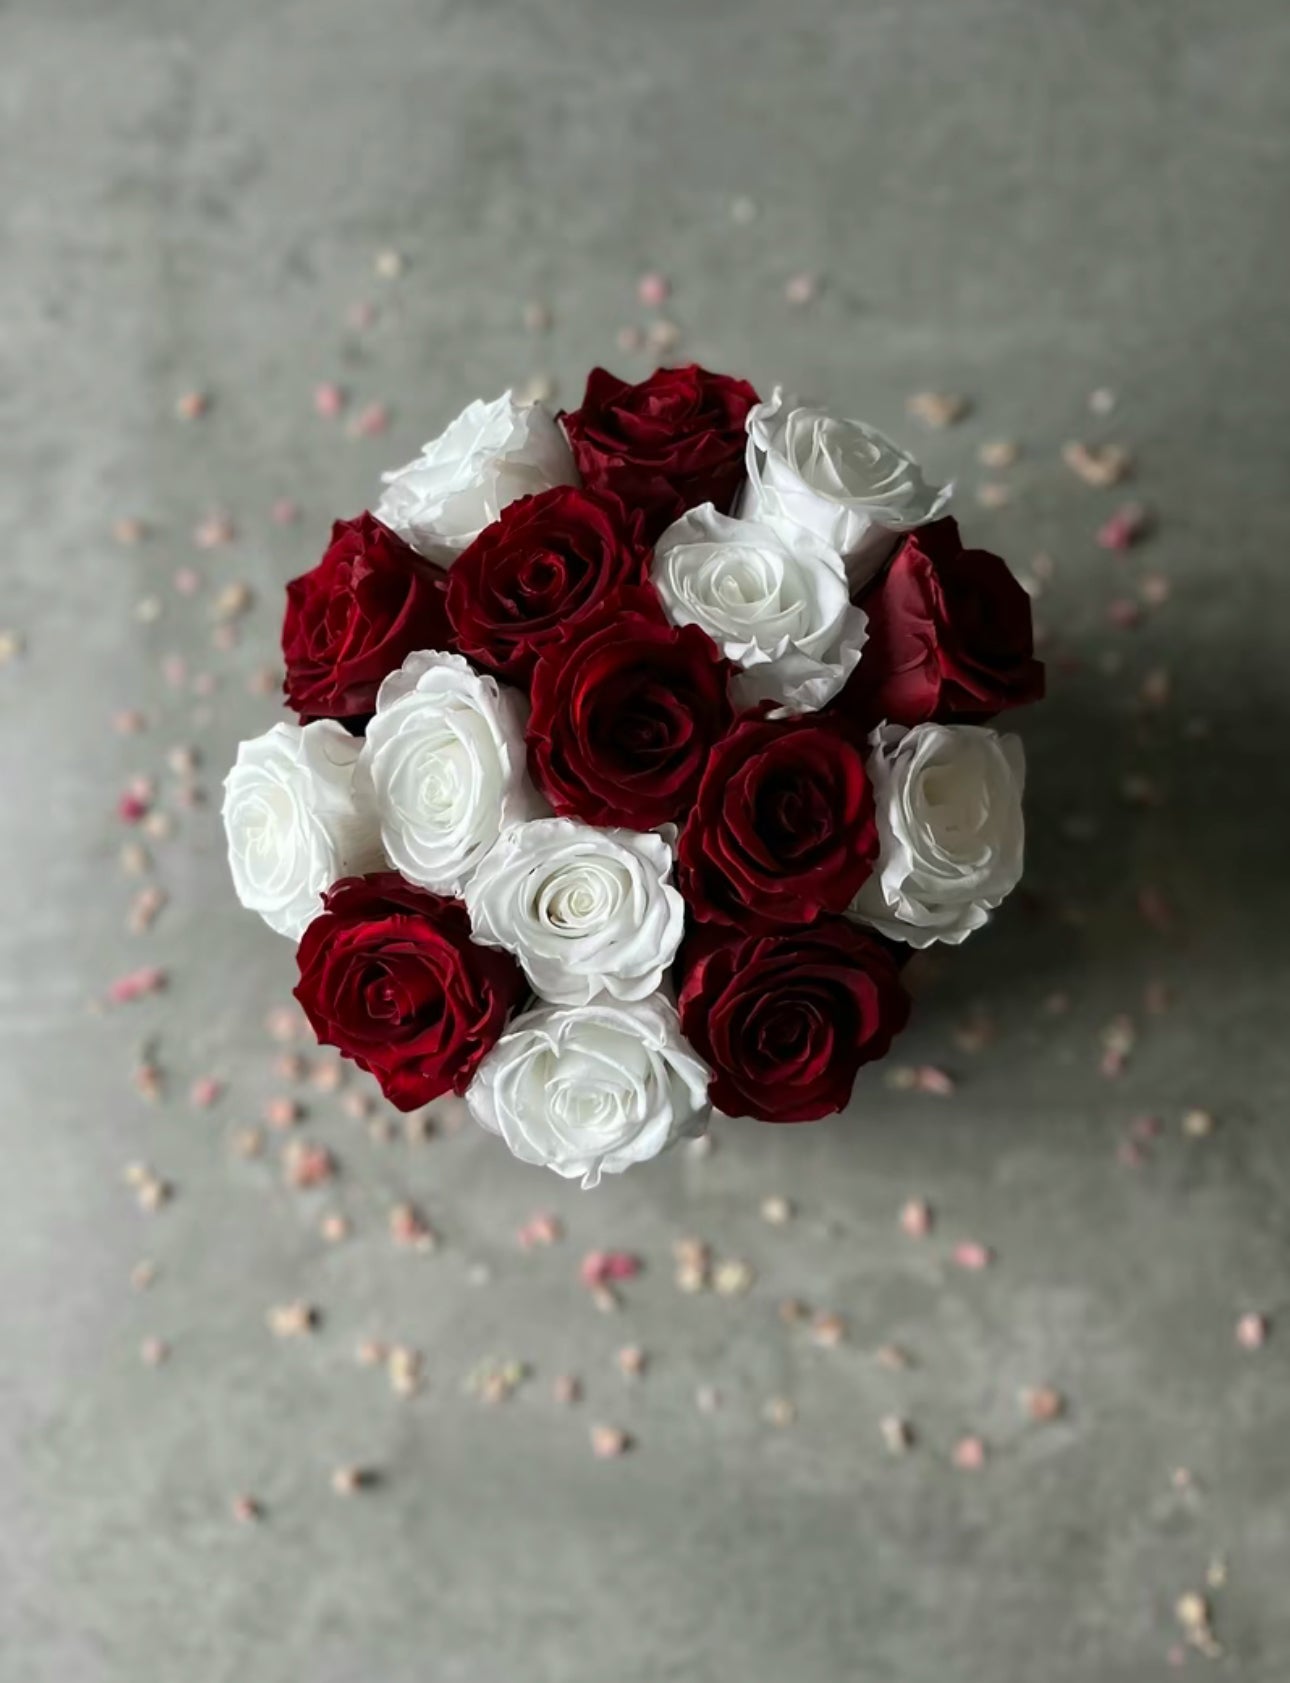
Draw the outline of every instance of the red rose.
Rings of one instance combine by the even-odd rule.
[[[611,490],[628,506],[642,509],[650,542],[686,509],[708,501],[727,512],[745,479],[745,418],[759,396],[748,382],[711,373],[694,364],[676,368],[660,368],[636,385],[630,385],[601,368],[591,370],[580,409],[560,415],[579,472],[587,486]]]
[[[930,720],[980,723],[1005,709],[1040,699],[1044,692],[1043,664],[1034,658],[1030,600],[1000,557],[983,550],[963,549],[956,520],[947,517],[917,529],[904,540],[882,577],[858,600],[868,617],[868,638],[856,670],[833,706],[869,726],[885,721],[910,726]]]
[[[511,503],[456,560],[449,573],[446,603],[458,650],[482,667],[514,683],[526,686],[539,653],[568,625],[576,622],[617,587],[644,583],[649,553],[641,538],[639,515],[627,513],[615,498],[603,493],[562,486]]]
[[[619,592],[570,628],[545,649],[534,670],[527,738],[531,771],[556,813],[602,826],[622,826],[643,831],[683,816],[692,804],[712,747],[729,726],[728,667],[716,646],[699,627],[669,625],[651,589]]]
[[[682,832],[678,853],[678,884],[694,916],[758,933],[811,922],[823,913],[844,911],[873,868],[880,845],[862,745],[839,728],[838,721],[807,715],[777,722],[758,716],[744,718],[713,751],[700,786],[697,804]]]
[[[896,962],[886,947],[851,921],[829,916],[802,930],[759,936],[704,928],[683,951],[679,1007],[683,1033],[713,1070],[708,1096],[719,1111],[771,1122],[804,1122],[837,1112],[847,1105],[859,1066],[883,1056],[908,1018],[909,1000],[900,983]]]
[[[462,1095],[482,1058],[491,1049],[528,987],[510,955],[471,943],[469,918],[463,904],[409,884],[394,871],[338,881],[323,897],[324,910],[307,927],[297,952],[300,980],[294,991],[320,1043],[333,1045],[377,1079],[387,1099],[400,1110],[412,1110],[451,1090]]]
[[[285,690],[288,703],[304,721],[317,718],[362,719],[373,713],[379,684],[415,650],[449,647],[451,635],[444,609],[445,572],[422,558],[369,512],[333,525],[331,542],[317,566],[288,584],[282,643],[286,672]]]

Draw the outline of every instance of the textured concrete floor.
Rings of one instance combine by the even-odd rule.
[[[446,0],[3,0],[0,13],[0,625],[28,643],[1,671],[0,1676],[4,1683],[730,1683],[1151,1683],[1183,1668],[1268,1683],[1290,1676],[1287,875],[1286,205],[1290,21],[1275,0],[905,0],[901,2]],[[570,398],[591,360],[645,371],[614,347],[642,269],[669,274],[682,355],[818,393],[912,437],[903,399],[920,388],[970,394],[971,417],[924,440],[930,465],[957,472],[970,527],[1029,573],[1040,551],[1056,563],[1036,608],[1050,635],[1053,699],[1022,726],[1032,758],[1032,903],[931,971],[898,1062],[953,1071],[950,1099],[863,1082],[849,1117],[803,1130],[727,1126],[709,1159],[681,1155],[587,1196],[517,1166],[473,1130],[387,1144],[310,1089],[304,1132],[334,1148],[343,1174],[323,1193],[285,1191],[274,1160],[240,1161],[228,1141],[281,1088],[263,1018],[290,986],[290,950],[231,902],[213,811],[178,809],[167,750],[197,744],[212,795],[235,742],[275,716],[247,682],[272,656],[281,581],[314,559],[326,526],[471,396],[548,374]],[[150,936],[129,935],[116,797],[138,771],[157,775],[176,832],[152,848],[169,903]],[[669,1247],[690,1234],[755,1270],[746,1296],[680,1295]],[[584,1249],[613,1243],[645,1258],[617,1316],[597,1314],[576,1276]],[[1122,440],[1140,463],[1131,488],[1090,491],[1058,459],[1069,437]],[[352,1356],[361,1337],[404,1339],[426,1353],[426,1391],[406,1401]],[[355,440],[311,406],[320,379],[391,407],[389,436]],[[1157,512],[1156,534],[1128,557],[1099,551],[1092,533],[1128,493]],[[211,650],[211,603],[239,578],[260,598],[233,653]],[[388,1208],[413,1196],[443,1235],[432,1257],[391,1246]],[[165,995],[95,1014],[111,978],[145,961],[169,970]],[[1180,1649],[1175,1600],[1206,1593],[1223,1660]],[[847,1341],[826,1350],[776,1314],[786,1296],[846,1317]],[[508,1403],[480,1404],[466,1380],[482,1361],[531,1364]],[[275,1340],[266,1309],[300,1297],[324,1315],[312,1339]],[[122,1176],[139,1159],[175,1185],[174,1201],[149,1217]],[[525,1255],[514,1230],[541,1207],[564,1219],[564,1243]],[[1123,1013],[1136,1037],[1120,1078],[1099,1074],[1104,1032]],[[1062,1421],[1032,1425],[1017,1394],[1045,1382],[1069,1398]],[[593,1420],[629,1429],[635,1452],[603,1464],[587,1448]],[[348,1502],[329,1489],[334,1466],[374,1466],[381,1483]],[[896,1212],[917,1194],[938,1212],[929,1240],[905,1239]],[[884,1452],[878,1421],[907,1415],[918,1441],[903,1461]],[[142,1055],[165,1070],[165,1098],[149,1106],[130,1081]],[[1240,1351],[1233,1328],[1251,1310],[1272,1318],[1265,1349]],[[1022,443],[1016,467],[989,474],[976,450],[999,437]],[[979,1473],[955,1470],[951,1448],[968,1431],[990,1446]],[[224,510],[236,541],[205,553],[192,530]],[[550,1399],[557,1373],[581,1374],[588,1399],[572,1411]],[[648,1376],[624,1382],[613,1356],[627,1342],[650,1352]],[[997,1253],[979,1275],[949,1262],[961,1238]],[[229,1084],[216,1107],[194,1108],[189,1083],[211,1073]],[[820,277],[819,297],[793,310],[782,290],[801,271]],[[766,1195],[791,1198],[796,1219],[774,1229],[758,1213]],[[208,388],[211,413],[185,426],[175,398]],[[997,1033],[975,1052],[960,1031],[982,1007]],[[239,1490],[264,1503],[260,1527],[232,1522]],[[318,1235],[325,1209],[353,1219],[344,1245]],[[525,301],[551,305],[550,335],[525,332]],[[983,479],[1010,486],[1007,507],[973,507]],[[1147,582],[1141,626],[1108,622]],[[1214,1113],[1212,1138],[1182,1134],[1189,1107]],[[905,1374],[874,1361],[884,1341],[914,1355]],[[393,246],[407,270],[382,281],[373,259]],[[124,516],[147,523],[140,545],[112,541]],[[133,707],[149,729],[121,737],[111,716]],[[1115,389],[1115,413],[1091,418],[1088,392]],[[173,1350],[155,1372],[138,1354],[149,1336]],[[280,496],[300,501],[298,526],[269,519]],[[772,1398],[796,1405],[789,1426],[762,1418]],[[129,1285],[142,1257],[159,1269],[149,1292]]]

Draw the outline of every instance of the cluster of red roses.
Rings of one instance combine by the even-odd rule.
[[[767,704],[738,716],[730,702],[730,665],[703,629],[670,623],[650,579],[651,544],[678,515],[703,502],[728,511],[745,483],[746,415],[758,397],[749,384],[692,367],[660,370],[635,386],[595,370],[580,408],[560,417],[581,480],[514,501],[445,569],[422,557],[370,513],[337,524],[320,563],[290,584],[283,636],[287,701],[303,721],[334,718],[361,735],[382,682],[415,650],[451,651],[528,696],[528,773],[553,812],[600,827],[677,827],[676,882],[686,902],[687,930],[672,976],[683,1033],[713,1072],[709,1098],[721,1112],[783,1122],[814,1119],[845,1106],[859,1065],[883,1055],[909,1014],[897,947],[844,915],[878,858],[879,838],[866,764],[867,734],[880,723],[978,722],[1041,693],[1041,669],[1033,657],[1028,599],[997,556],[963,549],[955,521],[944,517],[909,534],[859,600],[869,622],[863,657],[838,695],[821,712],[775,718]],[[393,1102],[407,1107],[451,1088],[461,1093],[527,990],[511,956],[473,944],[463,907],[387,872],[337,885],[301,941],[299,997],[320,1036],[376,1073]]]

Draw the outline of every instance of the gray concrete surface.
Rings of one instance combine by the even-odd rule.
[[[1186,1671],[1274,1683],[1290,1675],[1287,913],[1287,172],[1290,18],[1273,0],[944,0],[620,2],[3,0],[0,19],[0,624],[28,645],[1,670],[0,1675],[4,1683],[772,1683],[1150,1683]],[[681,1155],[587,1196],[515,1166],[473,1130],[384,1142],[308,1086],[304,1133],[333,1147],[343,1172],[324,1192],[285,1191],[274,1159],[240,1160],[229,1140],[282,1087],[263,1020],[291,984],[290,950],[232,903],[213,810],[179,807],[167,750],[194,743],[211,797],[235,742],[276,715],[246,681],[272,657],[281,581],[314,559],[326,526],[471,396],[547,374],[572,398],[590,361],[645,371],[614,345],[642,269],[669,275],[682,355],[819,393],[913,438],[908,392],[965,392],[971,417],[924,440],[931,465],[958,473],[971,529],[1031,573],[1039,551],[1056,564],[1038,604],[1054,663],[1051,701],[1022,724],[1032,760],[1030,902],[924,975],[918,1017],[895,1061],[953,1071],[950,1099],[863,1082],[848,1117],[802,1130],[728,1126],[708,1159]],[[134,772],[156,775],[176,833],[150,846],[170,901],[150,935],[129,935],[116,798]],[[669,1247],[692,1234],[755,1271],[745,1296],[677,1292]],[[1058,459],[1070,437],[1122,440],[1139,462],[1131,487],[1089,490]],[[596,1313],[577,1277],[583,1251],[608,1244],[645,1258],[616,1315]],[[353,1358],[362,1337],[402,1339],[425,1352],[426,1389],[406,1400]],[[312,411],[317,380],[390,405],[389,435],[356,440]],[[1092,533],[1127,494],[1156,511],[1155,534],[1129,556],[1104,553]],[[211,603],[239,578],[259,597],[235,651],[211,649]],[[125,1008],[95,1011],[113,977],[145,961],[168,968],[168,991]],[[412,1196],[443,1234],[434,1256],[396,1250],[386,1215]],[[846,1317],[848,1338],[829,1350],[776,1312],[786,1296]],[[509,1402],[481,1404],[467,1382],[482,1361],[531,1364]],[[1174,1603],[1204,1593],[1221,1659],[1185,1644]],[[311,1339],[274,1339],[265,1311],[299,1297],[323,1312]],[[147,1216],[123,1176],[139,1160],[174,1184],[174,1200]],[[1098,1073],[1105,1030],[1124,1013],[1137,1037],[1118,1080]],[[514,1233],[539,1208],[564,1220],[564,1242],[526,1254]],[[1047,1382],[1069,1400],[1061,1421],[1033,1425],[1018,1392]],[[587,1444],[595,1420],[632,1432],[632,1454],[600,1463]],[[381,1482],[348,1501],[329,1488],[340,1464],[373,1466]],[[911,1195],[936,1208],[929,1239],[904,1238],[896,1214]],[[204,552],[191,533],[214,510],[236,522],[234,543]],[[918,1434],[907,1458],[885,1453],[878,1422],[897,1412]],[[150,1106],[131,1085],[141,1055],[164,1069],[165,1095]],[[1107,614],[1157,576],[1143,620],[1118,629]],[[1270,1316],[1266,1348],[1237,1348],[1238,1316]],[[1022,444],[1006,473],[977,465],[982,441]],[[982,1274],[951,1265],[961,1238],[994,1248]],[[581,1375],[586,1401],[564,1409],[549,1389],[560,1372]],[[964,1432],[989,1447],[978,1473],[951,1463]],[[980,1007],[998,1032],[975,1052],[960,1031]],[[614,1365],[628,1342],[652,1358],[634,1385]],[[179,394],[210,390],[205,419],[176,421]],[[818,274],[819,297],[790,309],[784,282]],[[209,1110],[187,1098],[204,1074],[228,1083]],[[973,507],[982,480],[1010,486],[1006,507]],[[233,1522],[238,1491],[264,1503],[260,1526]],[[326,1209],[352,1218],[345,1244],[319,1236]],[[552,307],[549,335],[524,330],[531,299]],[[786,1228],[759,1215],[769,1194],[793,1201]],[[1211,1138],[1181,1132],[1191,1107],[1217,1119]],[[874,1360],[888,1341],[912,1353],[907,1373]],[[407,257],[399,279],[373,273],[382,248]],[[145,542],[113,541],[122,517],[146,522]],[[112,715],[133,707],[149,728],[122,737]],[[1089,416],[1095,387],[1119,394],[1112,416]],[[139,1358],[146,1337],[172,1346],[156,1371]],[[279,496],[299,499],[298,525],[270,520]],[[150,1291],[130,1288],[140,1258],[159,1270]]]

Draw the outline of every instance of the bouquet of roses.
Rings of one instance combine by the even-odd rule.
[[[413,463],[387,474],[376,510],[337,523],[319,565],[289,584],[283,635],[286,701],[298,718],[240,745],[223,801],[231,867],[240,901],[298,944],[298,999],[318,1037],[374,1075],[391,1104],[408,1111],[451,1091],[521,1159],[592,1184],[705,1128],[711,1111],[772,1122],[807,1122],[846,1107],[859,1066],[884,1055],[909,1014],[900,971],[910,948],[964,940],[1019,881],[1023,851],[1021,744],[985,721],[1043,693],[1027,597],[997,555],[964,547],[946,501],[906,454],[871,427],[691,366],[661,369],[634,387],[595,369],[579,409],[556,415],[503,398],[471,404]]]

